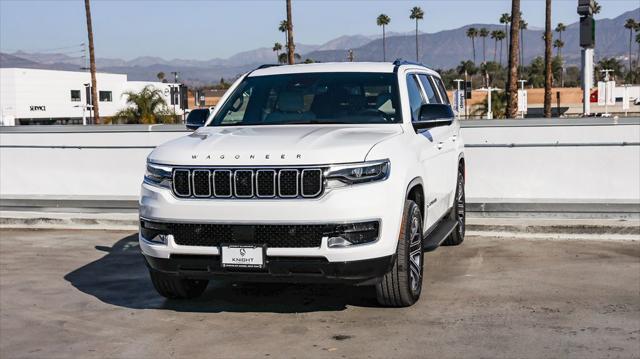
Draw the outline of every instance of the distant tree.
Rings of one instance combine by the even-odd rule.
[[[525,58],[524,60],[525,55],[524,38],[524,31],[528,29],[528,23],[523,19],[522,18],[522,14],[520,14],[520,19],[521,17],[520,24],[520,59],[521,69],[523,65],[524,67]]]
[[[272,49],[275,53],[276,51],[276,57],[278,60],[279,62],[279,58],[280,54],[279,53],[282,49],[282,44],[281,44],[278,42],[276,42],[273,47]]]
[[[595,71],[598,77],[603,69],[608,69],[613,71],[609,74],[613,76],[613,80],[623,77],[624,67],[620,61],[620,60],[613,58],[607,58],[605,57],[598,62],[595,67]]]
[[[638,44],[638,53],[636,59],[636,67],[640,68],[640,23],[638,23],[638,27],[636,30],[637,34],[636,32],[635,42]]]
[[[485,28],[481,28],[478,33],[478,35],[481,39],[482,37],[483,47],[483,63],[486,63],[486,39],[489,35],[490,34],[489,30]]]
[[[563,41],[559,39],[555,39],[553,43],[553,47],[557,49],[557,53],[556,56],[560,58],[562,58],[562,48],[563,48],[565,44],[564,41]]]
[[[306,64],[314,63],[316,62],[312,59],[308,58],[304,60],[303,63]]]
[[[162,82],[164,81],[166,76],[164,72],[160,71],[162,72],[158,72],[157,75],[156,75],[159,81]]]
[[[287,20],[283,20],[279,23],[278,30],[283,33],[284,33],[285,39],[284,45],[285,49],[287,49],[286,51],[288,51],[288,23]],[[278,59],[279,57],[281,55],[278,55]]]
[[[562,33],[566,31],[566,25],[562,23],[558,23],[555,29],[555,33],[556,31],[559,35],[559,39],[562,40]]]
[[[628,72],[630,73],[632,69],[632,49],[633,37],[633,33],[637,26],[637,24],[635,20],[631,18],[630,18],[628,19],[627,19],[624,25],[625,29],[629,30],[629,42],[628,63],[629,67],[628,68]]]
[[[289,57],[287,53],[283,53],[279,55],[279,63],[282,64],[287,64],[289,60]],[[297,53],[294,53],[294,58],[295,60],[299,60],[301,59],[301,55]]]
[[[419,57],[418,36],[418,21],[423,19],[424,18],[424,14],[423,10],[419,7],[418,8],[417,6],[412,8],[410,14],[410,18],[411,20],[415,20],[415,34],[416,56],[416,61],[419,61]]]
[[[498,41],[501,41],[498,39],[500,32],[500,30],[495,30],[491,31],[490,37],[493,41],[494,39],[494,51],[493,62],[497,62],[497,47]]]
[[[145,124],[168,123],[172,123],[176,121],[176,117],[172,115],[166,104],[162,91],[148,84],[139,92],[129,91],[122,94],[127,97],[126,102],[128,107],[119,111],[113,116],[112,120],[118,123],[137,124],[135,123]]]
[[[595,14],[599,14],[601,12],[602,8],[598,1],[594,1],[593,12]]]
[[[472,61],[466,60],[468,61],[463,61],[457,66],[456,70],[458,74],[462,76],[463,75],[467,74],[471,76],[472,76],[476,74],[478,70],[474,63]]]
[[[494,118],[498,119],[502,119],[506,118],[507,94],[503,91],[492,91],[492,102],[491,107]],[[474,112],[474,115],[479,116],[486,116],[488,112],[488,95]]]
[[[503,13],[500,18],[499,20],[502,25],[503,23],[505,27],[504,32],[507,42],[508,44],[509,42],[509,25],[511,22],[511,14],[507,13]],[[502,54],[501,57],[500,61],[502,64]]]
[[[476,62],[475,40],[475,39],[478,35],[478,31],[476,28],[472,27],[471,27],[467,29],[466,36],[470,38],[472,42],[473,60],[474,65]]]
[[[383,61],[387,62],[386,61],[386,35],[385,28],[390,22],[390,17],[384,14],[380,14],[377,18],[376,21],[377,25],[382,27],[383,35]]]

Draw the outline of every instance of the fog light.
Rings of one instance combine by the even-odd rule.
[[[341,248],[351,246],[353,243],[342,237],[333,237],[329,238],[327,243],[329,248]]]

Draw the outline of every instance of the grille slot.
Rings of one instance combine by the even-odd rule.
[[[303,169],[301,176],[302,187],[301,185],[302,193],[301,193],[303,197],[314,197],[320,194],[322,190],[323,178],[321,169]]]
[[[271,198],[276,196],[276,185],[277,187],[276,178],[276,170],[258,170],[256,173],[256,196],[263,198]]]
[[[192,173],[192,183],[193,195],[196,197],[211,197],[211,193],[210,170],[194,170]]]
[[[287,169],[279,170],[278,177],[278,188],[279,196],[285,198],[290,198],[298,196],[298,170]]]
[[[173,185],[174,191],[177,196],[184,197],[188,197],[191,195],[190,176],[190,171],[185,169],[176,169],[173,174]]]
[[[249,168],[228,169],[224,168],[178,168],[173,171],[173,192],[178,197],[186,197],[199,199],[206,198],[228,198],[251,199],[280,198],[312,198],[319,197],[324,191],[324,168],[304,168],[300,169],[292,168],[261,168],[257,169]]]
[[[236,170],[234,176],[235,196],[239,198],[252,198],[254,193],[253,188],[253,170]]]
[[[214,195],[217,197],[232,197],[232,180],[231,182],[232,172],[229,170],[215,170],[213,175],[214,181]]]

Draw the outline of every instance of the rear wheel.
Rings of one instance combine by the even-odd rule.
[[[466,220],[466,209],[464,171],[461,166],[458,172],[456,190],[454,203],[449,219],[457,221],[457,226],[456,228],[443,243],[443,245],[452,246],[461,244],[464,240]]]
[[[424,258],[422,244],[422,217],[419,208],[415,202],[407,199],[405,206],[396,255],[396,260],[391,271],[384,276],[381,282],[376,285],[377,300],[381,305],[393,307],[404,307],[413,305],[420,297],[422,287],[423,263]]]
[[[157,292],[164,297],[171,299],[190,299],[200,296],[205,290],[208,284],[208,280],[188,279],[173,275],[167,274],[151,269],[149,271],[152,282]]]

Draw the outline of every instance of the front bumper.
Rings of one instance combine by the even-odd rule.
[[[395,255],[359,261],[341,262],[328,262],[325,258],[309,257],[267,257],[266,268],[259,270],[252,270],[221,268],[219,256],[189,255],[173,255],[169,258],[158,258],[144,254],[147,265],[150,269],[162,272],[166,274],[182,276],[190,278],[228,278],[241,281],[252,281],[302,283],[338,283],[368,285],[377,283],[386,273],[390,271],[395,261]]]
[[[291,257],[318,258],[331,262],[352,262],[391,256],[395,254],[404,203],[406,186],[392,176],[384,181],[358,185],[327,191],[322,197],[314,199],[241,200],[207,199],[181,199],[174,197],[170,190],[162,189],[146,184],[142,185],[140,204],[140,216],[150,221],[174,223],[217,223],[237,225],[254,224],[299,225],[333,223],[349,223],[373,221],[379,221],[379,237],[375,242],[341,248],[329,248],[324,240],[320,246],[311,248],[267,248],[267,258],[276,257]],[[141,235],[140,242],[141,250],[146,256],[167,259],[180,255],[218,256],[219,250],[218,246],[190,246],[180,245],[171,240],[164,244],[157,244],[146,241]]]

